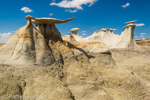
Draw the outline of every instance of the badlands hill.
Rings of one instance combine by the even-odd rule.
[[[98,41],[104,43],[109,49],[116,48],[128,48],[137,46],[136,42],[134,38],[134,30],[136,26],[134,23],[135,22],[137,21],[138,20],[134,21],[127,22],[124,24],[129,24],[127,25],[124,27],[123,26],[124,30],[121,34],[122,35],[115,34],[113,33],[113,29],[104,29],[104,28],[100,30],[96,31],[94,31],[94,33],[90,36],[85,38],[81,38],[77,33],[77,32],[79,29],[80,28],[75,28],[71,29],[72,35],[77,41],[81,42],[85,41],[83,42],[92,41]]]
[[[143,46],[150,46],[150,39],[148,38],[146,39],[142,40],[144,39],[136,40],[136,42],[137,44]]]
[[[9,41],[1,48],[0,53],[0,100],[149,100],[150,96],[150,55],[150,47],[138,47],[119,49],[110,49],[103,43],[95,41],[83,42],[77,42],[75,38],[71,35],[68,35],[61,37],[61,35],[54,25],[56,22],[63,23],[69,20],[60,21],[55,19],[51,21],[45,21],[50,24],[43,23],[45,19],[39,19],[37,20],[30,16],[27,16],[28,24],[16,31]],[[34,27],[33,27],[32,23],[41,23]],[[11,42],[18,41],[15,45]],[[45,20],[51,20],[50,18]]]

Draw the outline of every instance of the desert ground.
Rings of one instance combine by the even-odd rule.
[[[15,98],[14,100],[55,100],[149,100],[150,96],[150,47],[146,46],[141,46],[127,49],[110,49],[110,53],[99,54],[87,53],[88,54],[80,53],[72,55],[66,53],[71,56],[66,56],[66,54],[61,51],[63,57],[60,61],[58,57],[58,62],[53,64],[54,65],[44,67],[36,65],[34,67],[33,65],[24,67],[9,65],[0,65],[0,89],[1,87],[0,94],[1,100],[12,100],[10,99]],[[56,49],[57,47],[62,48],[58,42],[51,47]],[[85,56],[90,55],[91,57],[90,59]],[[53,53],[54,56],[59,54],[57,53]],[[36,96],[39,95],[39,97]]]

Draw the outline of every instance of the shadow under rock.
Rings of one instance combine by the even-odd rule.
[[[68,42],[69,48],[73,48],[78,50],[85,54],[85,55],[88,59],[92,58],[96,58],[93,56],[89,55],[81,48],[79,48]]]

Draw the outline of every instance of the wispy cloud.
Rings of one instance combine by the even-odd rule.
[[[139,36],[142,37],[143,37],[143,35]]]
[[[120,6],[124,8],[125,8],[129,6],[131,4],[129,3],[125,3],[127,4]]]
[[[141,33],[141,35],[146,35],[146,33]]]
[[[89,4],[89,7],[93,5],[96,1],[99,1],[97,0],[62,0],[62,1],[58,3],[54,2],[50,3],[50,5],[53,5],[58,6],[64,8],[72,8],[76,10],[70,11],[68,12],[77,12],[77,10],[83,10],[82,5],[86,5]]]
[[[12,33],[10,32],[6,33],[0,33],[0,43],[6,43],[8,40],[12,35]]]
[[[14,32],[16,31],[12,31],[10,32]]]
[[[87,31],[83,31],[80,33],[85,33]]]
[[[83,35],[86,35],[84,32]]]
[[[69,10],[65,10],[65,12],[68,12],[73,13],[77,12],[77,10],[73,10],[67,9]]]
[[[115,29],[109,28],[113,30],[114,31],[119,29]]]
[[[119,29],[112,29],[114,31]]]
[[[20,9],[26,13],[30,13],[34,11],[33,10],[27,7],[24,7]]]
[[[141,39],[145,39],[144,35],[146,35],[146,33],[141,33],[141,36],[139,36],[143,38]]]
[[[51,16],[53,16],[53,13],[48,14]]]
[[[140,24],[134,24],[137,26],[144,26],[146,24],[142,23]]]

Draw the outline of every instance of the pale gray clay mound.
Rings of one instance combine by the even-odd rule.
[[[77,32],[79,29],[80,28],[75,28],[71,29],[72,35],[77,41],[81,42],[85,41],[83,42],[94,41],[98,41],[103,43],[109,48],[125,48],[136,47],[137,45],[134,38],[134,30],[136,26],[136,25],[133,23],[137,21],[129,21],[131,22],[126,22],[126,24],[129,24],[124,27],[124,31],[120,34],[122,35],[117,35],[113,33],[113,29],[104,29],[104,28],[100,30],[96,31],[94,31],[94,33],[90,36],[85,38],[81,38],[77,33]]]

